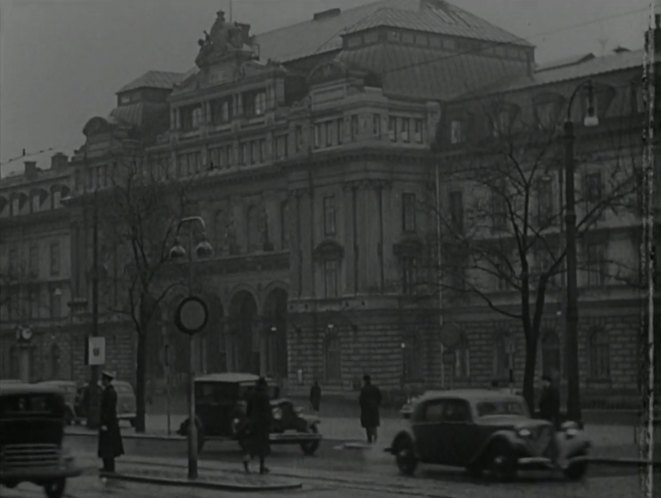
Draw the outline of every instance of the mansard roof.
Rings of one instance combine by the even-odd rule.
[[[383,25],[472,38],[488,41],[505,42],[529,46],[527,42],[497,27],[478,17],[443,0],[381,0],[347,10],[331,12],[320,17],[260,34],[256,36],[260,49],[260,59],[265,60],[271,59],[286,62],[341,49],[343,45],[342,36],[351,32]]]

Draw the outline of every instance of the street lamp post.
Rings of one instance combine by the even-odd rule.
[[[566,249],[567,269],[566,288],[567,298],[565,319],[566,323],[567,399],[567,417],[580,423],[582,418],[581,413],[579,379],[578,352],[578,302],[577,285],[576,230],[575,195],[574,180],[574,132],[571,114],[573,102],[580,90],[586,89],[588,93],[588,107],[584,122],[585,127],[598,126],[598,119],[594,113],[592,81],[588,80],[581,83],[576,87],[569,100],[567,108],[567,115],[563,126],[565,147],[565,177],[566,213],[565,217],[566,229]]]
[[[182,227],[186,225],[191,227],[187,235],[187,248],[183,248],[177,240],[170,252],[170,258],[175,259],[187,257],[188,266],[187,279],[188,295],[189,299],[193,297],[193,237],[194,233],[193,226],[197,224],[201,227],[201,235],[199,243],[194,247],[198,257],[206,257],[214,253],[212,247],[206,238],[206,226],[203,219],[197,215],[180,219],[176,232],[178,236]],[[198,447],[194,387],[194,333],[199,330],[187,330],[189,337],[188,393],[189,411],[188,440],[188,479],[196,479],[198,475],[198,463],[197,459]],[[183,316],[177,321],[182,321]],[[206,316],[203,321],[206,323]]]

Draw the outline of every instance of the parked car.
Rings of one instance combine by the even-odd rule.
[[[126,420],[135,428],[136,408],[136,398],[133,388],[130,383],[125,381],[113,380],[112,384],[117,394],[117,414],[118,420]],[[89,385],[86,383],[79,387],[75,405],[75,412],[78,418],[87,418],[89,393]],[[100,403],[103,388],[100,382],[97,387],[98,391],[98,399]]]
[[[403,474],[413,474],[419,462],[465,467],[472,475],[477,476],[486,471],[493,477],[500,480],[511,480],[519,469],[561,469],[569,479],[580,479],[587,470],[590,441],[575,422],[565,422],[560,430],[556,430],[551,422],[531,418],[523,397],[496,390],[457,390],[449,391],[429,392],[419,398],[415,404],[410,419],[410,428],[397,434],[387,450],[395,456],[397,466]]]
[[[82,474],[82,469],[76,466],[73,458],[63,447],[65,416],[66,411],[64,397],[60,388],[38,384],[6,383],[0,386],[0,485],[12,488],[23,482],[30,482],[43,488],[48,498],[59,498],[63,496],[67,478]]]
[[[201,452],[206,440],[238,440],[238,432],[246,417],[247,402],[254,391],[257,375],[245,373],[219,373],[199,377],[194,380],[196,414],[198,435],[198,450]],[[301,408],[296,408],[290,400],[280,397],[279,388],[269,383],[273,421],[270,437],[271,444],[299,444],[304,454],[313,455],[318,448],[321,438],[317,427],[320,422],[319,418],[303,415]],[[177,434],[184,435],[188,433],[189,419],[185,419],[180,426]]]
[[[67,425],[71,425],[72,423],[77,422],[78,418],[76,415],[76,407],[75,409],[77,394],[77,387],[75,381],[63,380],[50,380],[41,382],[39,384],[47,386],[52,386],[61,390],[65,401],[65,421]]]

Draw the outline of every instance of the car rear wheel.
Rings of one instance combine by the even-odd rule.
[[[508,481],[514,478],[516,471],[516,459],[513,450],[507,442],[503,441],[496,441],[491,447],[488,453],[488,468],[492,478],[501,481]]]
[[[65,478],[61,478],[54,481],[49,482],[43,486],[45,493],[48,498],[61,498],[64,494],[66,482]]]
[[[400,472],[405,475],[413,475],[417,467],[418,461],[416,457],[412,441],[408,439],[400,441],[396,446],[395,453],[397,466]]]
[[[571,464],[563,471],[566,478],[573,480],[579,480],[584,477],[584,476],[587,471],[588,465],[588,461],[580,461],[575,463]],[[586,453],[580,453],[579,456],[586,456]]]
[[[316,439],[315,440],[307,441],[300,443],[300,447],[305,455],[310,456],[314,454],[317,450],[320,444],[320,440]],[[316,425],[309,425],[306,432],[317,434],[318,430]]]

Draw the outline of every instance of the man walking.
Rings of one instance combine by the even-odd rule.
[[[100,414],[100,421],[98,445],[98,457],[102,459],[103,465],[102,472],[115,472],[115,458],[122,455],[124,451],[116,410],[117,404],[117,394],[112,385],[112,381],[115,377],[110,373],[105,370],[102,374],[102,384],[104,388],[101,399]]]
[[[380,418],[379,409],[382,399],[381,392],[376,386],[372,385],[370,375],[365,374],[363,378],[364,383],[359,400],[361,411],[361,424],[365,429],[368,443],[376,442],[377,438],[377,429],[380,424]]]
[[[321,393],[321,389],[317,379],[315,379],[313,384],[310,390],[310,406],[314,412],[318,413],[320,409]]]

